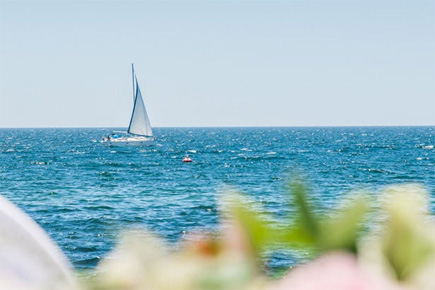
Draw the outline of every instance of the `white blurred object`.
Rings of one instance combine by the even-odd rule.
[[[2,196],[0,196],[0,289],[77,289],[71,265],[58,247],[38,225],[27,215]]]

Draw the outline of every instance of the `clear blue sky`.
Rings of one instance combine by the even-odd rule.
[[[157,126],[305,126],[352,125],[435,125],[435,1],[404,1],[304,1],[56,1],[0,1],[0,127],[127,127],[132,106],[130,64],[134,61],[152,125]]]

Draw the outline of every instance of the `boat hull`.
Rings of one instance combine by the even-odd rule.
[[[120,138],[106,139],[101,142],[109,146],[153,146],[155,143],[155,138],[147,137],[118,137]]]
[[[113,142],[109,141],[105,143],[109,143],[106,145],[113,146],[151,146],[155,145],[155,141],[129,141]]]

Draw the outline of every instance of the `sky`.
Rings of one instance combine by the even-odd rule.
[[[305,126],[366,126],[435,125],[435,1],[402,0],[348,1],[309,0],[267,1],[71,1],[0,1],[0,128],[37,127],[127,127],[132,109],[131,66],[133,61],[152,127]]]

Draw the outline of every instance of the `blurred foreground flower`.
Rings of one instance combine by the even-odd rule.
[[[373,275],[373,273],[368,272],[363,269],[355,256],[345,252],[332,252],[324,255],[310,263],[301,266],[292,271],[280,281],[276,282],[275,286],[270,287],[269,290],[285,290],[289,289],[304,290],[350,290],[406,290],[396,283],[380,275]]]
[[[379,215],[385,214],[383,222],[379,230],[371,234],[361,242],[361,253],[358,257],[370,272],[376,271],[408,288],[405,289],[431,290],[435,289],[435,228],[434,221],[428,210],[428,194],[421,186],[409,184],[411,185],[392,186],[385,189],[383,196],[383,202]]]
[[[98,289],[222,289],[263,289],[264,280],[248,257],[239,253],[232,251],[231,247],[226,247],[221,241],[206,235],[196,235],[183,243],[180,250],[172,252],[165,245],[163,241],[145,232],[131,232],[125,234],[120,244],[109,257],[100,264],[97,275],[93,280],[93,288]]]

